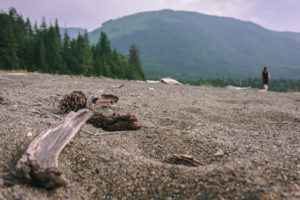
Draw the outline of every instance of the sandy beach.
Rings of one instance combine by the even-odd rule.
[[[265,92],[251,88],[240,90],[232,88],[219,88],[182,85],[169,85],[161,83],[149,83],[138,81],[117,80],[105,78],[54,75],[33,73],[10,73],[0,72],[0,199],[30,200],[37,199],[202,199],[300,199],[300,93]],[[89,133],[80,131],[63,150],[59,158],[59,168],[70,182],[70,186],[50,191],[35,186],[23,184],[15,175],[17,162],[32,140],[41,133],[62,123],[60,119],[52,116],[66,117],[58,107],[59,100],[65,95],[77,90],[90,97],[102,88],[104,93],[119,96],[119,101],[116,106],[119,112],[134,114],[143,127],[135,131],[108,132],[88,124],[83,126]],[[198,167],[174,164],[173,154],[182,154],[191,155],[201,163]]]

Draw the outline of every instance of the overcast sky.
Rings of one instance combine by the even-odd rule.
[[[221,16],[226,16],[256,23],[272,30],[300,32],[300,0],[0,0],[0,9],[7,12],[10,7],[15,7],[24,18],[29,17],[32,22],[36,21],[40,22],[43,16],[45,17],[47,22],[52,22],[57,18],[61,27],[79,27],[87,29],[90,31],[101,26],[103,22],[139,12],[166,9],[193,11],[205,14]]]

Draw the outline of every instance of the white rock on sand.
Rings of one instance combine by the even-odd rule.
[[[160,79],[160,83],[161,82],[165,84],[172,85],[183,85],[181,83],[176,80],[173,79],[169,77],[168,78],[164,78]]]

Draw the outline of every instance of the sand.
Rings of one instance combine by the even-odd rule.
[[[41,74],[35,73],[18,74],[1,72],[0,77],[0,199],[107,199],[300,199],[300,94],[271,92],[265,92],[250,88],[239,90],[228,88],[200,87],[185,85],[167,85],[162,83],[118,80],[103,78],[95,78]],[[70,187],[49,191],[35,186],[23,184],[15,175],[16,164],[30,142],[39,134],[63,122],[52,115],[63,118],[67,115],[61,113],[57,106],[60,99],[75,90],[81,90],[88,98],[101,89],[120,98],[117,107],[121,112],[134,114],[143,128],[137,131],[107,132],[87,124],[83,127],[91,134],[82,131],[75,136],[62,152],[59,158],[59,168],[70,182]],[[189,154],[202,163],[197,167],[174,164],[173,154]]]

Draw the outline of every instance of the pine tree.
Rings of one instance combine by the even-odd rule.
[[[139,56],[139,51],[135,43],[134,43],[130,46],[129,51],[129,64],[130,70],[131,68],[129,75],[128,73],[128,78],[131,79],[145,80],[145,76],[142,70],[141,62]]]
[[[39,71],[42,72],[49,72],[49,68],[46,56],[46,49],[43,41],[40,42],[39,52],[39,56],[37,57],[39,57],[38,61],[39,59],[39,65],[38,63],[39,69]]]
[[[62,63],[63,61],[62,66],[61,73],[64,74],[68,74],[72,71],[70,71],[71,62],[70,58],[71,60],[70,43],[70,38],[67,32],[67,30],[64,34],[62,54]]]
[[[48,30],[46,32],[44,39],[44,43],[46,48],[48,64],[49,66],[49,72],[52,73],[58,73],[60,69],[61,65],[61,52],[60,54],[61,48],[61,42],[60,35],[53,26],[50,26]]]
[[[98,43],[97,43],[93,53],[94,53],[93,58],[94,56],[94,70],[97,76],[98,75],[110,76],[112,75],[111,72],[110,67],[108,62],[110,57],[111,51],[110,42],[108,39],[107,35],[103,32],[101,32],[100,37]]]
[[[70,40],[69,36],[66,31],[62,42],[57,19],[54,26],[47,24],[44,17],[39,28],[36,23],[32,27],[29,19],[23,20],[22,16],[18,14],[14,8],[11,8],[8,14],[0,12],[0,69],[6,69],[10,70],[15,69],[25,69],[29,71],[36,71],[48,73],[77,74],[83,74],[88,76],[93,75],[101,75],[116,78],[139,79],[144,79],[144,76],[138,54],[138,49],[134,43],[130,48],[129,60],[116,50],[111,51],[110,41],[105,33],[101,32],[99,42],[94,46],[90,47],[87,30],[83,35],[78,35],[77,39]]]
[[[70,63],[69,68],[71,72],[71,74],[79,74],[81,73],[79,61],[78,56],[77,43],[78,43],[76,39],[72,39],[74,40],[71,40],[70,45]]]
[[[13,32],[13,28],[12,19],[11,17],[3,13],[0,13],[0,69],[5,69],[9,70],[14,69],[18,69],[19,67],[19,61],[17,55],[17,49],[15,40]]]
[[[95,74],[93,66],[93,55],[92,53],[90,44],[87,30],[86,29],[84,34],[85,48],[85,60],[84,64],[85,68],[84,70],[84,74],[90,76]]]

